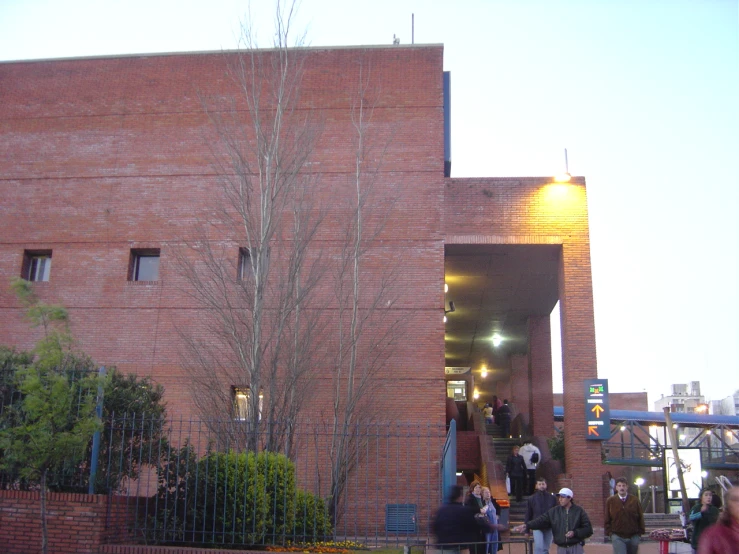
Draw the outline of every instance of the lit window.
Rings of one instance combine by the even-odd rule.
[[[23,264],[22,277],[28,281],[41,282],[49,281],[52,258],[52,251],[25,251]]]
[[[253,270],[251,262],[251,256],[249,248],[240,247],[239,250],[238,275],[238,280],[241,281],[245,280],[249,278],[253,275]]]
[[[248,387],[233,387],[234,403],[234,419],[238,421],[246,421],[249,419],[248,414],[249,414],[248,405],[251,392]],[[259,398],[259,407],[258,405],[259,414],[258,419],[261,421],[263,406],[263,393],[260,393]]]
[[[159,249],[132,249],[130,262],[129,277],[129,281],[157,281],[160,255]]]

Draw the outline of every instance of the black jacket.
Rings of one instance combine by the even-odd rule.
[[[480,533],[482,528],[488,526],[486,519],[481,517],[474,517],[479,513],[479,509],[457,503],[449,503],[441,506],[437,512],[432,522],[432,530],[437,539],[438,544],[457,546],[472,543],[480,542]]]
[[[553,533],[553,541],[556,545],[564,547],[577,544],[593,534],[593,530],[588,516],[582,508],[572,503],[568,511],[563,507],[558,505],[531,521],[525,524],[528,529],[547,529],[551,528]],[[569,531],[574,531],[574,537],[568,539],[565,535]]]
[[[534,494],[530,496],[527,502],[527,508],[525,518],[526,523],[538,517],[557,505],[557,499],[553,494],[537,490]]]
[[[526,467],[524,459],[520,454],[516,455],[511,454],[507,460],[505,471],[512,477],[522,477],[526,475]]]

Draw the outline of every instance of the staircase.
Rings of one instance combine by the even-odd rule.
[[[520,446],[523,441],[519,438],[504,438],[500,427],[495,424],[486,424],[486,432],[493,440],[495,447],[496,459],[505,467],[506,462],[511,453],[514,446]],[[509,525],[518,525],[524,523],[528,496],[524,495],[521,502],[516,502],[515,497],[509,496],[510,505],[509,514]]]

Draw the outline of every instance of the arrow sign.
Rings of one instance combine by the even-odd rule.
[[[586,433],[585,439],[601,441],[607,440],[610,433],[606,432],[610,429],[610,416],[608,386],[608,379],[590,379],[584,381],[584,392],[585,400],[584,405],[585,411]],[[600,430],[604,430],[603,434]]]

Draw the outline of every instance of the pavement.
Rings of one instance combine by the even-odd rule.
[[[584,549],[584,554],[613,554],[613,549],[611,543],[594,543],[586,542]],[[691,554],[692,552],[690,545],[682,542],[670,542],[668,545],[668,554]],[[639,549],[639,554],[660,554],[660,543],[650,541],[641,543]],[[505,543],[502,552],[505,554],[526,554],[526,546],[522,543]],[[557,550],[556,545],[552,545],[549,550],[550,554],[556,554]],[[429,549],[427,554],[440,554],[440,551]]]

